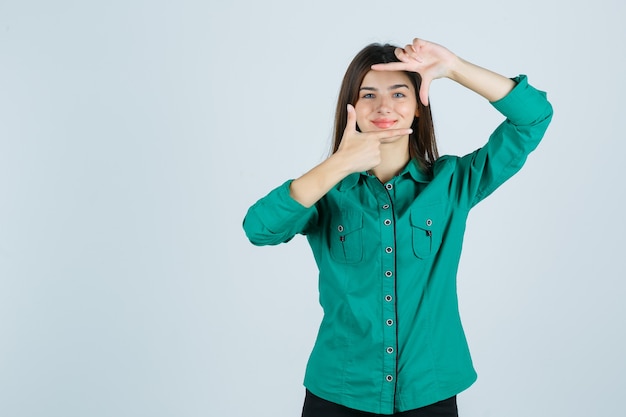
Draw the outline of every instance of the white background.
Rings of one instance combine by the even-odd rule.
[[[273,187],[323,161],[329,145],[336,96],[345,68],[357,51],[372,41],[406,44],[415,36],[441,43],[464,58],[509,76],[525,73],[535,87],[547,91],[556,113],[546,136],[523,170],[471,213],[459,273],[460,308],[480,380],[458,398],[461,417],[614,416],[623,414],[622,398],[626,383],[626,309],[624,143],[622,97],[626,94],[624,48],[624,5],[617,0],[575,1],[325,1],[6,1],[0,2],[0,415],[9,417],[162,416],[298,416],[302,407],[304,369],[320,320],[315,267],[305,239],[299,236],[286,246],[257,248],[248,243],[240,226],[248,207]],[[431,99],[441,153],[464,154],[482,145],[502,118],[485,100],[446,79],[432,84]]]

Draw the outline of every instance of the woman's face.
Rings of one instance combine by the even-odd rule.
[[[358,127],[363,132],[369,132],[388,129],[410,128],[417,113],[416,92],[409,78],[403,71],[372,71],[368,72],[363,81],[359,91],[359,97],[355,105]]]

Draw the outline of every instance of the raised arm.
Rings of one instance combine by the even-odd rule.
[[[508,78],[476,65],[462,59],[441,45],[424,40],[415,38],[412,43],[407,45],[403,48],[397,48],[395,52],[400,62],[373,65],[371,69],[383,71],[395,71],[399,70],[417,72],[423,78],[419,94],[421,100],[424,105],[428,105],[428,94],[430,85],[433,80],[441,78],[448,78],[466,87],[482,96],[491,102],[495,102],[508,94],[516,84]]]
[[[454,194],[461,206],[472,207],[486,197],[521,168],[527,157],[539,144],[552,118],[552,107],[545,94],[529,85],[526,76],[520,75],[513,80],[463,60],[442,46],[416,38],[411,45],[396,49],[395,53],[401,62],[373,65],[372,69],[382,71],[395,71],[399,70],[418,72],[422,78],[419,95],[422,102],[427,105],[429,86],[432,81],[439,78],[448,78],[457,82],[489,100],[496,109],[505,116],[506,120],[499,125],[491,135],[487,143],[476,151],[461,158],[449,156],[444,156],[437,161],[440,169],[455,169],[457,180]]]

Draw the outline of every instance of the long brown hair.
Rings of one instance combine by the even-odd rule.
[[[359,90],[364,78],[374,64],[394,62],[400,62],[394,53],[396,45],[373,43],[365,47],[357,54],[348,67],[344,76],[340,89],[336,109],[333,138],[332,154],[338,150],[347,122],[347,104],[355,105],[359,97]],[[422,170],[429,173],[435,160],[439,157],[435,138],[434,129],[430,106],[424,106],[421,102],[418,95],[421,83],[421,76],[414,72],[405,72],[411,81],[416,93],[417,108],[419,116],[414,118],[412,125],[413,132],[409,136],[409,153],[411,158],[416,160]]]

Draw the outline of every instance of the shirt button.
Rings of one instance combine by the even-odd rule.
[[[388,347],[386,350],[386,351],[388,354],[392,354],[394,351],[393,347]]]
[[[386,378],[387,381],[389,382],[393,381],[393,376],[391,375],[387,375]]]
[[[386,219],[385,221],[384,219],[384,224],[387,226],[391,225],[391,221],[390,219]]]
[[[431,219],[427,219],[426,221],[426,225],[429,226],[433,225],[432,224],[432,220]]]
[[[387,183],[385,186],[385,187],[387,190],[391,190],[393,187],[394,186],[390,183]]]
[[[344,228],[342,225],[339,225],[337,228],[337,229],[339,232],[343,232]]]
[[[392,247],[386,247],[385,249],[386,253],[392,253],[393,249]]]
[[[386,321],[386,323],[388,326],[392,326],[393,324],[393,320],[389,319]]]
[[[386,301],[388,302],[392,301],[392,296],[390,295],[386,295],[385,298]]]
[[[386,271],[385,274],[386,277],[392,277],[393,273],[392,271]]]
[[[384,204],[382,207],[382,209],[386,210],[389,209],[390,205],[389,207],[389,204]]]

